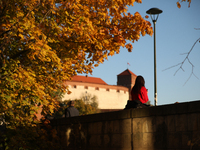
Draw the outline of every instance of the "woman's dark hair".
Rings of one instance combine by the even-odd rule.
[[[141,76],[137,76],[136,80],[135,81],[135,85],[133,87],[131,92],[134,93],[139,93],[140,90],[142,86],[145,86],[145,81],[143,77]]]

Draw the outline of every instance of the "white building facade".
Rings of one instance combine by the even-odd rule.
[[[127,102],[128,99],[129,101],[129,92],[130,88],[124,86],[118,85],[109,85],[99,78],[84,76],[74,76],[72,80],[70,81],[66,81],[64,84],[69,87],[69,90],[73,93],[69,94],[65,94],[62,100],[72,100],[79,99],[84,96],[87,96],[87,94],[92,96],[96,96],[97,97],[98,105],[99,109],[104,110],[119,110],[124,109]]]

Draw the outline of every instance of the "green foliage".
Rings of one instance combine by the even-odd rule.
[[[89,93],[87,99],[84,94],[84,96],[83,96],[79,99],[74,100],[75,102],[75,106],[73,106],[79,110],[79,115],[85,115],[97,113],[99,112],[97,98],[96,96],[91,96]],[[69,108],[69,101],[72,101],[70,100],[66,100],[61,102],[59,102],[59,107],[56,111],[55,109],[55,113],[51,115],[47,115],[47,116],[49,119],[53,119],[53,118],[55,119],[64,117],[65,110],[68,106]]]
[[[83,93],[80,98],[82,101],[79,102],[77,106],[78,111],[79,109],[80,114],[84,115],[96,113],[100,112],[98,110],[98,99],[96,95],[93,95],[93,96],[89,93]]]
[[[79,110],[79,114],[81,115],[85,115],[92,114],[100,112],[99,111],[97,105],[98,107],[97,103],[93,102],[95,103],[89,103],[91,104],[86,103],[82,100],[76,100],[75,103],[75,107]]]

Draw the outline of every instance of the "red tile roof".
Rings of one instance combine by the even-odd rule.
[[[127,75],[131,75],[138,76],[136,75],[128,69],[126,69],[126,70],[116,76]]]
[[[105,83],[101,78],[92,77],[84,76],[76,75],[78,76],[74,76],[71,81],[78,82],[92,83],[101,84],[107,85],[106,81]]]

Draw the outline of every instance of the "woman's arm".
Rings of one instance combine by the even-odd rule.
[[[143,103],[145,103],[149,100],[147,92],[147,89],[143,86],[140,91],[141,101]]]

